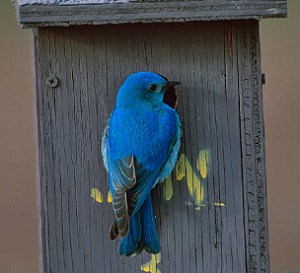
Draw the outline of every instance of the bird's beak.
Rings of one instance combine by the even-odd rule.
[[[166,84],[164,89],[165,91],[174,86],[182,84],[180,83],[182,82],[177,82],[173,81],[171,82],[167,82],[167,84]]]
[[[177,82],[173,81],[175,82],[168,82],[167,84],[169,87],[179,85],[181,84],[181,82]]]

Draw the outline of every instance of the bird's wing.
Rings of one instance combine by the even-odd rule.
[[[175,165],[180,144],[180,129],[178,126],[178,130],[171,140],[170,140],[168,153],[165,160],[162,164],[160,168],[150,171],[145,169],[137,162],[136,169],[136,183],[131,189],[127,191],[127,198],[129,213],[129,215],[136,213],[137,211],[143,203],[145,199],[152,189],[159,181],[163,180],[168,177]]]
[[[118,232],[123,238],[127,234],[129,226],[129,220],[128,203],[127,198],[126,191],[131,189],[136,183],[135,160],[133,156],[128,156],[128,157],[121,159],[116,160],[109,162],[109,170],[111,190],[113,202],[112,203],[115,216],[115,220],[118,228]]]
[[[136,170],[136,180],[137,182],[132,188],[127,191],[127,199],[128,205],[129,215],[135,214],[143,203],[145,199],[157,182],[160,174],[160,169],[152,170],[151,171],[144,168],[143,168],[141,164],[137,163]]]
[[[119,234],[124,237],[127,234],[129,226],[129,218],[127,202],[126,190],[130,189],[136,182],[135,166],[134,161],[135,161],[133,156],[129,156],[125,158],[117,160],[109,160],[108,155],[110,150],[109,143],[109,121],[107,125],[103,134],[101,145],[101,150],[104,164],[109,174],[110,187],[112,195],[113,201],[113,208],[115,216],[115,220],[110,230],[110,235],[111,239],[116,238]]]

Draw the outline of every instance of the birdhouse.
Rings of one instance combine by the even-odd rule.
[[[35,55],[36,105],[39,165],[41,250],[43,272],[64,273],[126,273],[130,272],[215,273],[248,273],[269,272],[269,259],[265,165],[265,157],[261,61],[259,31],[259,19],[286,16],[287,4],[285,0],[278,1],[156,0],[15,0],[17,17],[21,27],[33,29]],[[137,71],[149,71],[161,74],[171,80],[180,81],[183,85],[176,87],[178,98],[177,108],[182,124],[181,148],[173,175],[154,189],[152,196],[157,227],[162,251],[156,255],[145,252],[134,257],[126,257],[118,255],[118,243],[109,239],[108,233],[113,217],[106,172],[101,157],[100,146],[102,134],[110,113],[114,109],[117,91],[127,76]]]

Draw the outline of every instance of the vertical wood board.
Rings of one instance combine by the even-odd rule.
[[[269,257],[267,209],[267,195],[266,186],[265,163],[264,123],[263,118],[262,91],[260,49],[259,34],[258,29],[255,24],[248,23],[239,26],[239,33],[237,39],[239,44],[238,53],[239,79],[241,122],[242,150],[243,173],[245,211],[245,225],[247,244],[247,266],[250,273],[263,272],[270,272]]]

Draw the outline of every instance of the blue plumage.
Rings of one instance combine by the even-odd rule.
[[[109,184],[112,195],[115,219],[110,230],[110,238],[114,239],[120,235],[122,239],[119,248],[120,254],[129,256],[140,252],[144,249],[151,253],[157,253],[161,250],[157,234],[151,200],[151,190],[156,184],[169,176],[176,163],[180,142],[180,122],[177,112],[172,108],[163,102],[164,92],[179,82],[170,82],[162,76],[149,72],[139,72],[129,76],[119,90],[115,109],[111,115],[104,133],[102,141],[102,154],[104,162],[109,174]]]

